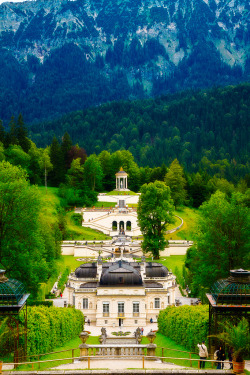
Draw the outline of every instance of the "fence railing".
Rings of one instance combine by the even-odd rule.
[[[125,356],[127,355],[121,356],[113,355],[108,358],[106,355],[85,356],[81,356],[73,357],[73,351],[76,349],[71,349],[72,351],[72,357],[68,358],[51,359],[35,361],[27,361],[18,363],[18,366],[25,365],[32,365],[32,371],[34,368],[34,364],[38,364],[38,368],[40,369],[40,364],[45,363],[57,362],[64,361],[69,361],[73,363],[75,360],[86,361],[87,363],[87,368],[90,369],[91,367],[91,360],[102,359],[109,359],[109,358],[116,359],[131,359],[131,356]],[[159,356],[155,356],[139,355],[134,358],[142,361],[142,369],[146,368],[145,367],[145,360],[152,360],[159,359],[163,362],[166,360],[176,360],[189,361],[191,368],[193,362],[198,362],[198,367],[200,370],[200,362],[204,361],[205,362],[214,364],[216,361],[216,365],[218,362],[226,364],[225,363],[231,364],[231,361],[224,361],[206,360],[201,360],[198,358],[183,358],[177,357]],[[4,365],[13,365],[17,368],[17,363],[4,363]],[[52,352],[57,353],[63,352],[69,350],[65,350],[58,352]],[[153,364],[150,364],[151,369]],[[164,347],[160,349],[165,349]],[[45,353],[41,355],[46,355]],[[39,357],[40,355],[36,355]],[[195,354],[197,353],[192,353]]]

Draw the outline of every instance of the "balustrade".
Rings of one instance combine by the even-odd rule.
[[[152,352],[152,348],[149,348],[149,345],[131,344],[116,344],[92,345],[88,345],[84,344],[84,348],[80,348],[81,354],[79,355],[84,356],[106,356],[110,357],[121,356],[125,356],[129,357],[134,356],[138,356],[147,355],[147,349],[151,349],[151,354]]]

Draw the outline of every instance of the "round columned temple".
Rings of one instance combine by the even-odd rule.
[[[128,174],[121,168],[119,172],[116,173],[116,190],[128,190],[128,185],[127,180]]]

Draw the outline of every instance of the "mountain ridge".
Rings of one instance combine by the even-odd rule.
[[[3,98],[0,97],[0,116],[6,120],[14,111],[22,111],[30,123],[47,117],[55,117],[65,112],[79,109],[91,105],[98,105],[106,100],[116,100],[152,96],[188,88],[195,88],[239,82],[249,80],[249,54],[250,28],[248,20],[250,7],[246,0],[219,1],[209,0],[182,1],[178,0],[140,0],[136,3],[131,1],[85,0],[38,0],[19,3],[4,3],[0,5],[0,48],[5,60],[2,69],[3,76],[9,77],[9,73],[7,61],[10,57],[16,59],[11,62],[18,78],[0,80],[1,85],[7,98],[13,94],[12,83],[15,88],[15,80],[23,82],[20,93],[13,100],[7,99],[7,110],[3,108]],[[81,61],[82,72],[69,80],[60,68],[56,53],[66,60],[67,69],[73,72],[80,68],[77,59]],[[53,105],[49,105],[46,91],[51,96],[53,92],[67,104],[74,97],[75,104],[63,105],[52,97]],[[38,104],[37,108],[32,109],[27,100]],[[38,88],[37,82],[43,82],[43,91]]]

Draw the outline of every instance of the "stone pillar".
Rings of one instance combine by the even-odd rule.
[[[80,353],[80,357],[84,357],[88,356],[88,350],[89,346],[86,343],[87,338],[89,337],[88,333],[83,331],[83,332],[80,333],[79,338],[80,338],[82,342],[83,343],[79,345]],[[85,360],[87,358],[81,358],[83,359],[79,359],[81,360]]]
[[[147,356],[155,356],[155,351],[157,346],[158,345],[154,344],[151,343],[147,345]]]

